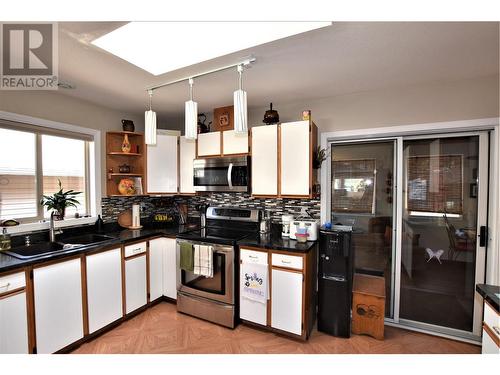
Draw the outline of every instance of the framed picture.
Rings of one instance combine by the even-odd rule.
[[[225,107],[215,108],[214,111],[213,131],[221,131],[230,130],[234,129],[234,106],[227,106]]]

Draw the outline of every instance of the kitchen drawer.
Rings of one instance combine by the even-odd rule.
[[[25,273],[23,272],[18,272],[20,273],[11,274],[6,276],[0,277],[0,295],[20,288],[24,288],[26,286]]]
[[[142,253],[145,253],[147,248],[147,243],[145,242],[139,242],[141,243],[137,243],[130,245],[125,246],[125,257],[128,257]]]
[[[500,338],[500,333],[496,330],[500,330],[500,316],[488,303],[484,303],[484,322],[491,330],[496,335],[499,340]]]
[[[272,265],[275,266],[301,270],[303,269],[303,257],[299,256],[294,256],[282,254],[274,253],[272,255]]]
[[[268,264],[268,256],[267,252],[256,251],[243,248],[241,248],[240,251],[240,258],[243,263],[252,263],[266,265]]]

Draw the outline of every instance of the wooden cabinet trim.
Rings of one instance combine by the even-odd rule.
[[[281,198],[281,173],[282,175],[281,166],[282,143],[281,130],[281,124],[278,124],[277,129],[277,139],[278,145],[277,150],[278,154],[277,161],[277,180],[278,178],[277,185],[277,196]]]
[[[81,259],[81,277],[82,299],[82,306],[83,328],[83,333],[84,337],[89,334],[89,329],[88,308],[88,304],[87,281],[87,277],[86,256],[82,254]]]
[[[126,262],[126,261],[134,259],[142,256],[146,256],[147,258],[147,252],[144,252],[140,253],[129,256],[124,257],[124,261]]]
[[[31,354],[36,353],[36,336],[35,317],[34,298],[33,275],[32,267],[30,267],[25,270],[26,282],[26,297],[27,309],[28,335],[29,353]]]
[[[121,250],[121,266],[122,286],[122,316],[126,316],[126,294],[125,265],[125,250],[123,245],[120,250]]]
[[[272,265],[271,268],[272,269],[274,269],[282,271],[295,273],[304,275],[304,270],[300,270],[286,267]]]
[[[146,244],[146,254],[145,252],[146,258],[146,303],[149,304],[150,302],[150,246],[149,239]],[[128,259],[131,257],[127,258]]]
[[[500,338],[493,331],[488,325],[483,322],[483,329],[494,342],[495,342],[496,346],[500,348]]]
[[[42,263],[33,265],[32,268],[33,270],[56,264],[74,260],[76,260],[80,259],[82,255],[80,254],[76,255],[75,255],[58,259],[50,260],[47,261]]]
[[[241,247],[240,245],[240,250],[244,250],[246,249],[254,251],[267,252],[268,252],[268,250],[264,248],[252,246],[242,245]]]
[[[0,300],[13,296],[19,294],[26,291],[25,287],[20,287],[4,293],[0,294]]]

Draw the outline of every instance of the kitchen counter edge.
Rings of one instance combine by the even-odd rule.
[[[46,256],[30,259],[19,259],[0,252],[0,274],[30,266],[43,263],[66,258],[92,252],[102,248],[108,248],[113,246],[126,244],[132,242],[159,237],[167,237],[175,239],[178,234],[193,230],[193,227],[179,225],[168,228],[155,229],[151,228],[146,228],[135,230],[126,229],[115,232],[107,232],[101,233],[114,238],[101,242],[95,244],[87,245],[54,254],[50,254]],[[31,245],[36,247],[36,244]]]

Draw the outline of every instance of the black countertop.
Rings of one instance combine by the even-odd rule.
[[[500,293],[500,286],[497,286],[485,284],[477,284],[476,286],[476,290],[492,307],[496,309],[497,312],[500,312],[499,307],[500,304],[499,297],[496,295]]]
[[[91,245],[81,246],[41,257],[29,259],[19,259],[0,252],[0,273],[31,265],[48,261],[90,252],[100,248],[116,245],[120,245],[127,242],[137,241],[156,236],[165,236],[175,238],[178,234],[197,229],[197,225],[189,224],[191,225],[174,225],[166,226],[161,228],[147,227],[137,230],[122,229],[115,225],[105,227],[103,234],[112,237],[112,239]],[[93,225],[79,228],[72,228],[71,232],[80,234],[87,233],[93,229]],[[59,240],[65,240],[63,235]],[[36,247],[36,242],[31,245]]]
[[[299,253],[306,253],[313,249],[316,244],[316,241],[308,241],[305,243],[301,243],[295,240],[290,239],[281,237],[281,234],[272,233],[272,234],[252,236],[243,239],[238,241],[237,244],[240,246],[249,246],[256,247],[273,250],[279,250],[292,252]]]

